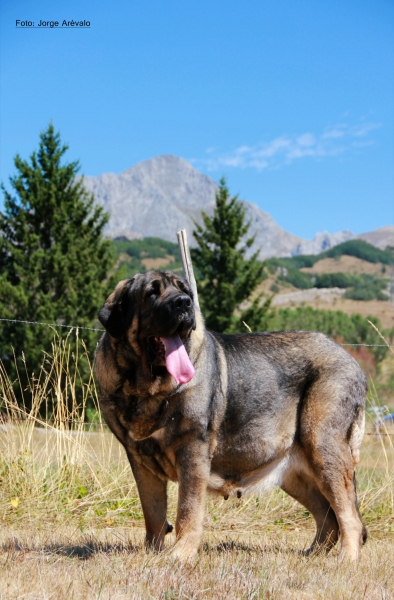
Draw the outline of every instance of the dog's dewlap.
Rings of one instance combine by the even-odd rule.
[[[195,374],[195,370],[192,364],[185,348],[179,336],[177,335],[169,338],[160,338],[165,347],[165,351],[166,367],[168,371],[174,378],[177,384],[182,383],[182,384],[187,383],[192,379]]]

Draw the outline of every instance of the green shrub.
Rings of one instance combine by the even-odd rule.
[[[374,279],[365,275],[364,280],[361,284],[355,286],[348,289],[344,295],[344,297],[349,299],[366,301],[375,299],[378,300],[387,301],[390,297],[382,291],[387,288],[387,281],[383,279]]]
[[[163,258],[167,255],[171,255],[175,259],[180,260],[180,255],[178,245],[168,241],[153,237],[147,237],[147,238],[136,240],[114,240],[113,243],[117,255],[123,253],[127,253],[129,256],[141,258],[145,257],[154,258]]]
[[[278,268],[285,268],[289,270],[299,269],[304,268],[309,268],[313,266],[319,259],[319,255],[299,255],[299,256],[279,258],[273,258],[267,259],[266,263],[268,270],[272,273],[276,272]]]
[[[336,246],[318,256],[321,258],[335,258],[344,255],[353,256],[372,263],[376,263],[380,262],[387,265],[390,265],[394,263],[394,257],[393,252],[389,249],[381,250],[363,240],[350,240]]]
[[[295,270],[289,270],[287,274],[281,274],[278,276],[278,280],[284,282],[290,283],[295,287],[299,289],[311,289],[314,285],[314,279],[311,275]]]
[[[358,285],[362,285],[363,281],[363,277],[359,275],[355,275],[344,273],[322,273],[324,274],[317,275],[315,281],[315,287],[320,288],[332,288],[330,287],[346,288]]]

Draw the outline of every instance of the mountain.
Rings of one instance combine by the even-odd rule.
[[[354,235],[350,230],[344,230],[334,234],[330,234],[326,232],[317,233],[313,240],[304,240],[295,246],[291,252],[291,256],[313,254],[318,254],[346,241],[356,239],[361,239],[382,250],[390,246],[394,247],[394,226],[390,226],[383,227],[371,232],[364,233],[359,235]]]
[[[137,164],[119,174],[107,173],[97,177],[84,177],[84,187],[94,194],[97,203],[103,206],[110,214],[110,220],[104,232],[107,236],[113,238],[125,237],[131,239],[152,236],[176,242],[176,232],[184,227],[187,231],[189,244],[194,246],[193,229],[193,219],[202,224],[201,211],[205,211],[209,215],[213,214],[217,184],[209,177],[200,173],[183,159],[165,154]],[[261,248],[260,257],[290,255],[295,245],[301,242],[301,238],[287,232],[276,224],[272,217],[259,209],[256,205],[245,202],[247,217],[252,223],[250,232],[256,233],[255,243],[251,250]]]
[[[357,237],[364,240],[373,245],[383,250],[389,246],[394,247],[394,226],[390,225],[390,226],[383,227],[371,232],[361,234]]]
[[[299,255],[318,254],[348,240],[355,239],[356,236],[351,232],[346,230],[334,234],[330,234],[326,231],[317,233],[313,240],[305,240],[299,243],[292,251],[292,256]]]
[[[103,206],[111,215],[104,233],[111,238],[123,237],[131,239],[153,236],[176,242],[176,231],[186,228],[190,246],[195,244],[192,232],[194,228],[193,219],[198,223],[202,224],[201,211],[205,211],[209,215],[213,214],[217,185],[210,177],[199,172],[184,159],[170,155],[162,155],[136,164],[120,174],[106,173],[96,177],[84,177],[84,187],[94,194],[97,203]],[[262,259],[275,256],[291,256],[301,254],[317,254],[342,242],[357,237],[348,230],[333,234],[325,232],[317,233],[313,240],[304,240],[286,231],[277,224],[269,214],[259,209],[255,204],[244,202],[247,219],[251,221],[250,233],[256,235],[254,244],[249,252],[260,249],[259,257]],[[394,226],[388,226],[375,231],[357,236],[381,248],[394,244]]]
[[[294,247],[304,240],[286,231],[279,226],[269,214],[261,210],[254,203],[244,202],[246,209],[246,219],[251,222],[250,233],[255,235],[255,241],[249,252],[251,254],[260,248],[259,258],[263,260],[270,257],[291,256]]]
[[[138,237],[156,236],[171,241],[176,241],[176,231],[186,228],[191,240],[192,232],[192,218],[200,219],[201,209],[211,213],[215,204],[215,193],[217,185],[208,177],[200,173],[184,160],[171,156],[160,156],[137,164],[118,175],[112,173],[104,174],[98,177],[84,177],[85,188],[94,194],[96,202],[104,206],[111,216],[105,232],[110,238],[125,236],[130,239]]]

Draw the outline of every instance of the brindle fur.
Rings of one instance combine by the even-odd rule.
[[[174,557],[185,559],[195,554],[201,539],[206,490],[223,496],[260,493],[275,483],[306,507],[315,518],[317,533],[308,552],[330,549],[341,536],[341,555],[352,560],[357,558],[366,534],[357,506],[354,471],[364,430],[366,379],[356,361],[338,345],[320,333],[296,331],[227,335],[205,330],[201,314],[191,303],[187,308],[183,299],[193,297],[186,282],[174,273],[152,271],[119,283],[100,311],[99,318],[107,329],[96,351],[95,370],[100,388],[100,404],[109,427],[125,448],[138,488],[146,525],[146,545],[162,549],[165,535],[173,529],[167,520],[167,481],[178,481],[179,493],[176,526],[177,541],[172,551]],[[148,336],[169,337],[177,328],[197,373],[188,384],[178,385],[163,365],[149,362]]]

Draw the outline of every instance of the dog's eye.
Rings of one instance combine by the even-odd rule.
[[[155,284],[153,284],[147,291],[146,293],[148,298],[150,298],[155,299],[160,293],[160,289],[159,285]]]
[[[193,292],[189,289],[185,287],[187,286],[179,286],[180,290],[181,291],[186,294],[193,300]]]
[[[152,289],[147,291],[147,296],[148,298],[152,298],[156,297],[157,294],[154,289]]]

